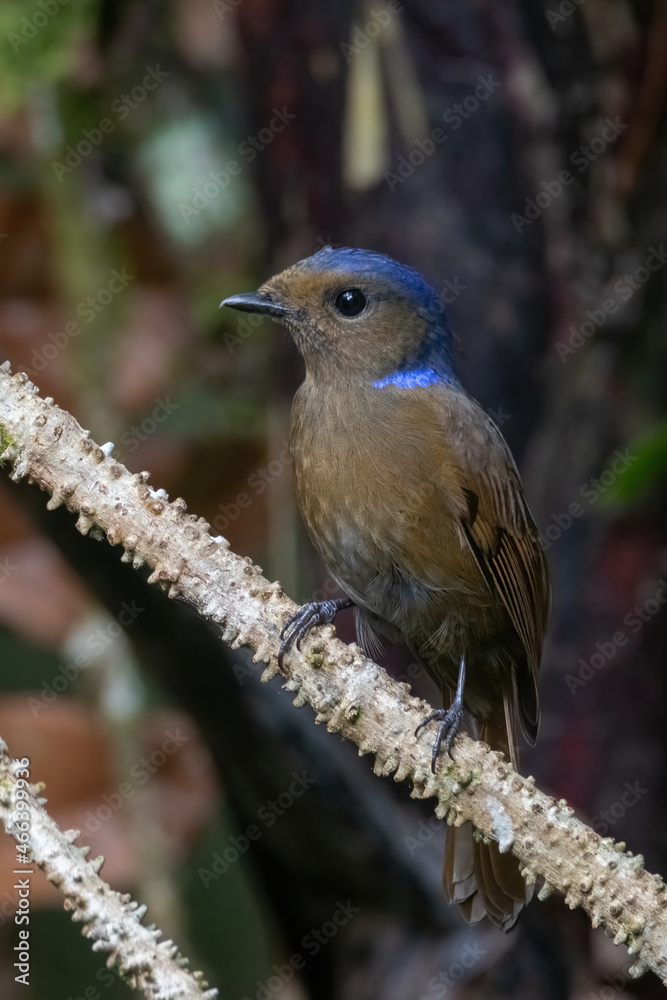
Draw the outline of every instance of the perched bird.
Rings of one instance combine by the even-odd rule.
[[[331,622],[340,609],[354,606],[359,642],[370,653],[378,653],[378,635],[405,643],[442,691],[449,708],[433,711],[418,728],[439,722],[432,757],[433,770],[443,740],[448,751],[465,715],[470,733],[517,761],[517,730],[533,745],[539,724],[537,677],[549,606],[549,584],[545,559],[514,460],[498,428],[461,384],[456,369],[456,346],[442,301],[420,273],[382,254],[356,249],[327,247],[266,282],[257,292],[232,296],[222,303],[236,309],[267,314],[287,327],[305,361],[306,376],[293,401],[290,431],[298,505],[312,541],[346,598],[306,605],[284,626],[281,656],[314,625]],[[508,931],[531,896],[513,856],[474,840],[470,823],[448,829],[443,881],[449,899],[459,904],[470,923],[486,917]]]

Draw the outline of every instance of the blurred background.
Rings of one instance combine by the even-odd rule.
[[[667,874],[665,635],[667,627],[665,332],[667,276],[664,95],[667,84],[667,6],[659,0],[214,0],[4,0],[0,14],[0,352],[129,466],[178,496],[301,601],[336,594],[297,522],[286,441],[290,400],[302,376],[301,361],[282,330],[256,318],[217,309],[224,295],[250,290],[281,268],[331,242],[383,251],[425,272],[447,304],[462,346],[464,380],[501,427],[519,462],[551,566],[554,606],[542,678],[543,724],[538,746],[523,756],[521,769],[605,834],[644,854],[648,868]],[[244,654],[225,651],[213,629],[151,586],[109,546],[78,535],[67,512],[46,513],[44,494],[0,476],[0,730],[14,756],[29,756],[32,779],[45,781],[49,808],[63,828],[78,827],[112,885],[131,892],[228,1000],[371,1000],[660,997],[664,990],[654,976],[628,981],[629,956],[557,898],[533,904],[509,937],[483,924],[471,929],[443,902],[440,879],[444,832],[426,804],[371,772],[371,761],[324,731]],[[132,994],[90,949],[49,885],[33,882],[31,995],[42,1000],[115,1000]],[[0,995],[7,1000],[27,994],[14,980],[14,847],[0,837]],[[418,668],[400,649],[383,662],[423,697],[437,697]],[[338,631],[351,641],[353,624],[342,614]]]

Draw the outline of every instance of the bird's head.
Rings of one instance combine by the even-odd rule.
[[[341,377],[347,380],[381,385],[392,384],[408,388],[436,382],[455,382],[453,337],[449,328],[444,306],[434,290],[419,272],[381,254],[358,249],[325,247],[318,253],[297,263],[266,282],[257,292],[228,297],[222,304],[239,310],[266,314],[287,327],[304,359],[309,377],[325,381]]]

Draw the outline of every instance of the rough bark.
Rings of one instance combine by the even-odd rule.
[[[316,632],[286,658],[286,686],[294,695],[295,706],[312,705],[319,723],[353,741],[362,753],[375,755],[375,773],[411,781],[413,797],[437,797],[436,814],[455,826],[471,819],[482,837],[494,839],[517,856],[528,881],[544,876],[543,898],[554,890],[564,894],[569,907],[582,906],[593,922],[636,957],[631,972],[636,976],[651,968],[667,984],[667,892],[661,877],[645,872],[643,858],[624,851],[624,845],[600,836],[573,816],[573,809],[536,789],[533,779],[519,776],[500,755],[462,735],[456,741],[454,762],[443,756],[436,776],[430,772],[431,737],[427,730],[416,740],[414,730],[430,707],[412,696],[408,686],[394,681],[355,646],[341,644],[330,627]],[[252,647],[256,660],[268,663],[264,680],[279,673],[276,658],[281,624],[296,609],[279,584],[267,581],[253,562],[231,552],[225,538],[211,536],[205,521],[187,514],[185,503],[147,485],[148,473],[132,474],[107,454],[112,448],[95,444],[72,416],[42,397],[22,372],[12,376],[7,363],[0,368],[0,460],[11,462],[13,479],[27,478],[51,494],[50,509],[64,503],[79,514],[78,529],[123,546],[123,560],[152,567],[151,581],[193,605],[200,614],[220,625],[225,642]]]

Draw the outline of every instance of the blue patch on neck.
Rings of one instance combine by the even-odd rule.
[[[385,296],[397,298],[414,310],[419,328],[424,330],[423,341],[398,363],[395,369],[372,383],[375,388],[393,386],[403,389],[411,389],[440,385],[461,388],[456,371],[456,349],[443,303],[432,287],[419,272],[384,255],[358,249],[325,247],[315,255],[300,262],[298,266],[302,269],[335,274],[353,286],[358,276],[367,282],[375,282]]]
[[[447,327],[440,326],[432,330],[417,352],[402,362],[397,369],[373,382],[375,389],[390,386],[406,389],[420,388],[435,385],[446,385],[455,388],[460,386],[453,360],[453,349],[451,333]]]
[[[451,380],[436,372],[432,367],[422,367],[407,371],[396,371],[373,383],[374,388],[383,388],[389,386],[394,386],[409,389],[421,387],[427,387],[433,384],[441,384],[449,382]]]

